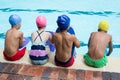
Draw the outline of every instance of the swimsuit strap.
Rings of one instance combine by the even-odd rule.
[[[37,38],[38,36],[42,42],[42,39],[40,35],[43,31],[40,32],[40,34],[37,30],[38,35],[34,40],[34,42]]]

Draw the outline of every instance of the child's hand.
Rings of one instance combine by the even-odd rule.
[[[23,37],[23,42],[26,41]]]

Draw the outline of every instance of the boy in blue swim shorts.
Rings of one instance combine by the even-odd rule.
[[[51,42],[54,44],[56,49],[55,56],[54,60],[56,65],[58,66],[67,67],[72,66],[74,62],[74,58],[72,54],[71,56],[72,51],[72,47],[74,43],[75,47],[78,47],[76,48],[80,47],[80,43],[78,39],[76,38],[74,34],[68,34],[68,32],[67,31],[70,25],[70,18],[66,15],[61,15],[59,16],[58,17],[57,22],[58,28],[59,26],[60,31],[56,33],[57,32],[53,33]]]
[[[85,63],[90,66],[98,68],[105,66],[106,66],[106,65],[108,61],[105,53],[104,52],[108,44],[109,48],[109,52],[107,54],[108,57],[111,53],[113,49],[112,44],[112,36],[109,34],[107,34],[109,26],[108,22],[105,20],[104,20],[100,22],[98,28],[98,32],[92,32],[90,38],[89,37],[88,48],[88,53],[87,53],[84,55]]]

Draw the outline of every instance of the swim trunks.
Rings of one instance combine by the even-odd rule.
[[[57,59],[55,55],[55,60],[54,58],[55,63],[57,66],[68,67],[73,65],[74,61],[74,57],[73,56],[66,62],[62,62],[58,60]]]
[[[8,56],[4,51],[3,53],[4,57],[8,60],[13,61],[18,60],[24,56],[26,50],[26,46],[25,48],[20,49],[12,56]]]
[[[101,59],[97,60],[94,60],[91,58],[90,57],[87,52],[84,56],[85,62],[87,65],[98,68],[105,66],[106,66],[107,62],[108,62],[107,58],[105,54],[104,55]]]

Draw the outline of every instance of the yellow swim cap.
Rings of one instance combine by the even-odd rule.
[[[106,20],[102,20],[99,24],[98,28],[101,30],[108,31],[109,25],[109,24]]]

